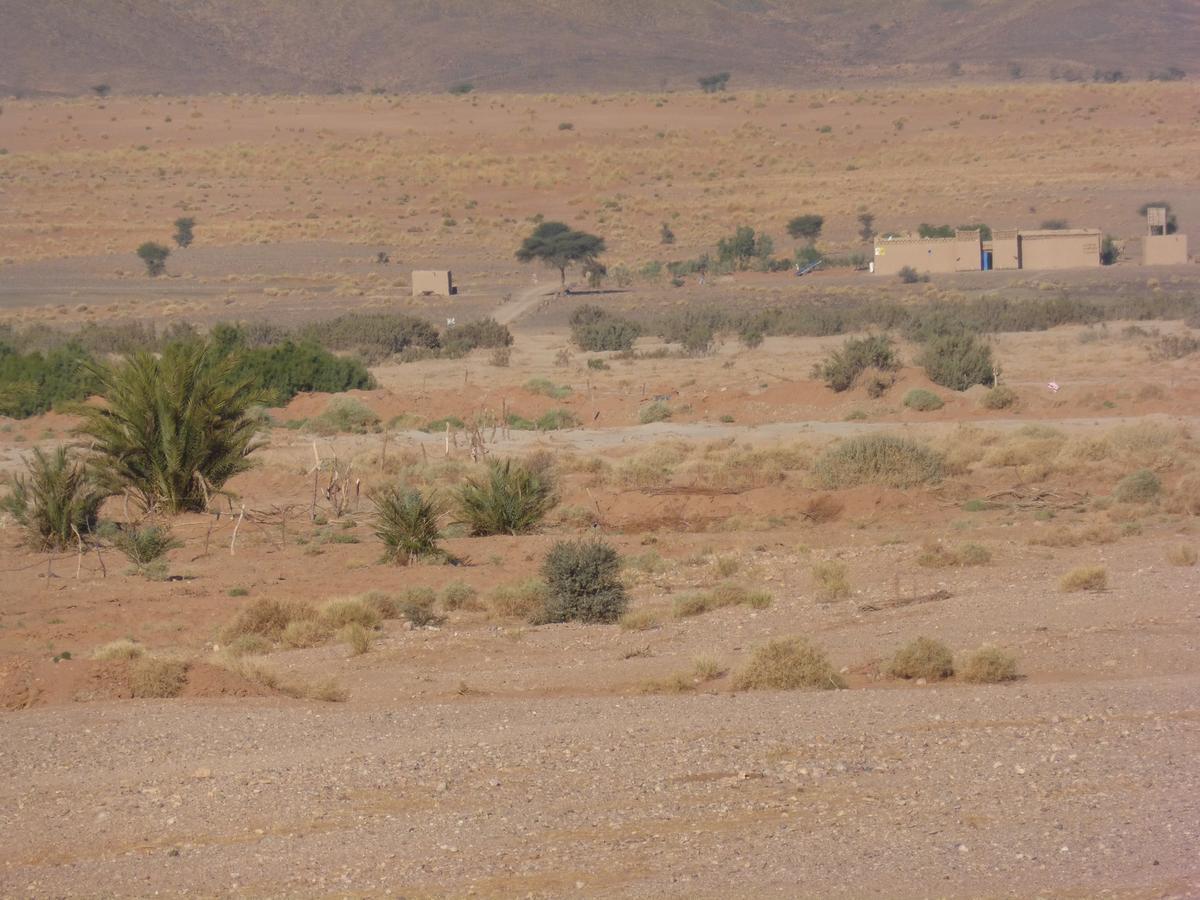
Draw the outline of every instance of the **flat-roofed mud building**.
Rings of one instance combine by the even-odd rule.
[[[953,237],[925,238],[910,236],[876,238],[873,272],[880,275],[895,275],[907,266],[920,273],[951,273],[955,272],[1022,269],[1049,270],[1099,267],[1101,263],[1101,232],[1096,229],[1029,230],[1010,229],[994,231],[991,240],[984,241],[980,230],[958,230]]]

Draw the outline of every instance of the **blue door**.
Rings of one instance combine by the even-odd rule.
[[[982,253],[981,267],[983,271],[990,271],[993,267],[993,251],[989,250],[984,250]]]

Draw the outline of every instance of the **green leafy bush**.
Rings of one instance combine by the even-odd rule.
[[[25,531],[27,542],[36,549],[45,550],[61,549],[74,544],[94,528],[99,508],[106,495],[94,482],[85,465],[72,458],[65,447],[59,447],[48,454],[35,447],[31,459],[27,461],[27,475],[15,475],[11,491],[0,504],[0,508],[8,511]]]
[[[871,368],[886,372],[895,371],[900,365],[891,339],[884,335],[872,335],[865,338],[848,340],[826,360],[814,367],[814,375],[824,380],[829,388],[839,393],[851,388],[863,372]]]
[[[994,376],[994,365],[990,346],[980,340],[971,332],[961,331],[955,334],[940,335],[931,339],[926,346],[918,362],[924,367],[929,378],[935,383],[954,390],[963,391],[977,384],[986,384],[992,381]]]
[[[213,491],[219,491],[228,479],[249,468],[258,422],[248,415],[250,407],[260,399],[248,380],[235,378],[232,358],[214,358],[201,343],[173,345],[159,359],[146,353],[135,354],[126,362],[115,367],[92,366],[105,406],[82,406],[80,432],[89,437],[103,478],[102,486],[116,493],[128,486],[147,509],[160,508],[169,513],[204,509]]]
[[[942,408],[944,404],[940,397],[930,391],[918,388],[909,391],[905,396],[903,402],[906,407],[922,412],[935,411]]]
[[[529,533],[537,527],[557,501],[552,481],[546,472],[533,472],[521,463],[509,459],[502,462],[494,460],[488,463],[486,474],[482,477],[468,478],[458,491],[457,496],[460,523],[467,525],[473,535],[520,534]]]
[[[328,403],[322,413],[307,420],[305,424],[306,429],[321,435],[329,435],[341,433],[363,434],[378,429],[380,417],[369,408],[354,398],[334,397]]]
[[[877,434],[854,437],[840,442],[824,452],[813,465],[813,473],[822,486],[828,489],[846,488],[871,483],[900,488],[939,481],[943,475],[944,461],[940,454],[908,439],[888,435]]]
[[[0,342],[0,415],[23,418],[43,413],[59,405],[84,399],[95,386],[95,380],[87,368],[91,360],[90,355],[77,344],[72,343],[46,352],[19,353],[8,342]]]
[[[445,353],[452,356],[462,355],[476,348],[493,349],[505,348],[512,345],[513,337],[508,327],[491,318],[471,321],[448,329],[440,337],[442,349]]]
[[[388,486],[369,495],[375,509],[376,522],[375,533],[385,546],[385,559],[407,565],[425,557],[444,555],[438,546],[440,535],[439,519],[442,511],[436,500],[416,490]]]
[[[278,345],[241,350],[236,357],[233,377],[245,380],[264,394],[270,403],[281,406],[301,392],[339,393],[350,390],[369,389],[375,386],[371,375],[359,360],[337,356],[309,341],[297,344],[289,340]]]
[[[550,622],[580,621],[586,623],[610,623],[618,620],[628,606],[628,598],[619,577],[620,561],[618,553],[611,545],[599,540],[558,541],[547,555],[542,568],[542,574],[548,586],[548,597],[539,621]]]
[[[642,330],[638,323],[615,315],[597,305],[585,304],[574,311],[570,318],[572,341],[582,350],[589,352],[612,351],[629,351]]]

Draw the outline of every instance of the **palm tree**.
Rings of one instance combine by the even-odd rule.
[[[82,407],[80,433],[91,438],[102,483],[115,492],[129,488],[146,509],[172,513],[205,509],[212,493],[220,491],[228,479],[250,467],[249,456],[258,446],[254,440],[257,423],[246,414],[249,407],[261,399],[248,378],[234,377],[235,356],[212,353],[208,344],[196,341],[170,346],[160,359],[145,352],[135,354],[118,366],[91,365],[104,405]]]

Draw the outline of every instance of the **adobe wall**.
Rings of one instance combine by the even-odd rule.
[[[1020,233],[1020,254],[1021,268],[1025,270],[1050,270],[1095,267],[1100,267],[1100,246],[1101,236],[1099,231],[1075,232],[1057,232]]]
[[[1148,266],[1155,265],[1177,265],[1189,263],[1187,235],[1177,233],[1168,235],[1151,235],[1143,238],[1143,264]]]

